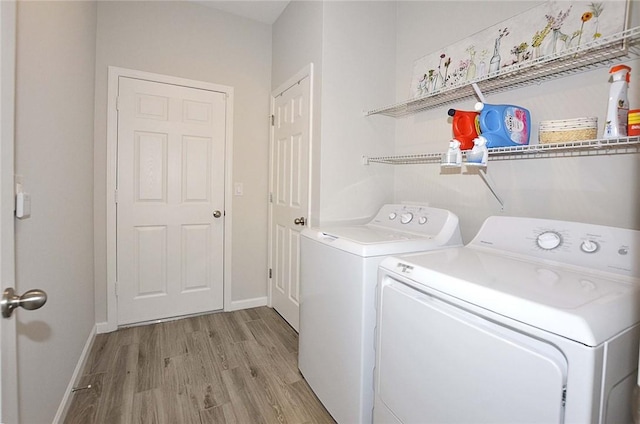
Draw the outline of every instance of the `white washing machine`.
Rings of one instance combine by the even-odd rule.
[[[636,380],[640,331],[640,231],[560,221],[506,217],[490,217],[468,246],[443,251],[389,258],[381,264],[379,278],[374,423],[607,423],[611,424],[632,423],[632,395]]]
[[[343,424],[370,423],[372,419],[375,309],[375,293],[378,265],[387,255],[424,251],[462,245],[457,216],[446,210],[427,207],[389,204],[382,207],[374,219],[366,225],[303,230],[301,241],[299,359],[299,369],[320,400],[337,422]]]

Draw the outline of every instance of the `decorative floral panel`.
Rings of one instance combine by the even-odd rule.
[[[609,1],[596,2],[576,1],[550,1],[495,25],[474,35],[415,61],[411,84],[411,96],[416,98],[429,95],[456,86],[495,74],[506,68],[522,62],[559,54],[568,49],[572,49],[596,41],[602,37],[619,33],[626,29],[628,1]]]

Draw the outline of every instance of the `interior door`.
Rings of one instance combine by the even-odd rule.
[[[225,93],[216,92],[120,76],[118,90],[117,241],[117,274],[118,324],[127,324],[222,309],[223,303],[224,184],[225,168]]]
[[[15,253],[14,240],[14,135],[14,85],[15,41],[15,1],[2,1],[0,7],[0,193],[0,292],[9,287],[14,287],[15,277],[14,257]],[[0,317],[0,422],[9,423],[18,422],[16,335],[16,324],[15,318],[4,319]]]
[[[270,292],[271,305],[297,332],[299,321],[299,281],[300,235],[309,217],[309,163],[311,108],[311,76],[307,75],[284,90],[274,95],[272,101],[273,123],[273,131],[271,148],[270,243],[270,273],[271,277]]]

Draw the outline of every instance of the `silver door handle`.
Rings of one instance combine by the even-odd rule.
[[[14,288],[8,288],[4,290],[0,304],[1,313],[4,318],[9,318],[12,314],[13,310],[19,307],[29,310],[33,310],[38,309],[44,305],[47,300],[47,296],[44,291],[37,289],[30,290],[26,292],[21,296],[15,294]]]
[[[299,217],[301,218],[295,218],[294,220],[294,224],[296,225],[300,225],[304,226],[306,222],[305,218],[303,217]]]
[[[220,218],[222,215],[221,211],[217,210],[216,209],[213,213],[213,217],[216,218]]]

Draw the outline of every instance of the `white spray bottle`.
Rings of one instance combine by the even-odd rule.
[[[441,167],[460,167],[462,162],[462,154],[460,148],[461,143],[456,139],[452,139],[449,144],[449,148],[447,152],[443,156],[441,163]]]
[[[627,136],[627,123],[629,107],[629,103],[627,93],[628,86],[630,79],[630,75],[631,67],[624,65],[618,65],[612,67],[609,72],[612,76],[612,80],[608,103],[608,107],[604,131],[603,138],[614,138]]]
[[[471,150],[467,152],[466,156],[467,162],[467,166],[482,166],[482,167],[487,165],[488,156],[487,139],[483,136],[479,136],[473,140],[474,146]]]

